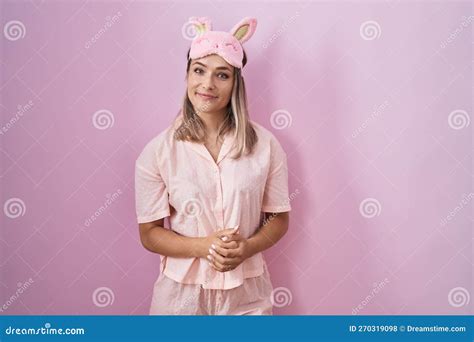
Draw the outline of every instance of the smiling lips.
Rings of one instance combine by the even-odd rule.
[[[195,93],[203,98],[208,99],[214,99],[218,97],[216,96],[214,96],[209,94],[205,94],[197,92]]]

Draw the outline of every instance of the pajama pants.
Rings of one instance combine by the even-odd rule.
[[[177,282],[162,274],[160,274],[154,285],[153,294],[150,310],[150,315],[272,315],[272,303],[271,298],[273,289],[266,263],[264,265],[264,273],[258,277],[248,278],[244,279],[244,283],[238,287],[226,290],[216,289],[204,289],[200,284],[184,284]]]

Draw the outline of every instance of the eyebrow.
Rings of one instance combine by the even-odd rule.
[[[219,66],[221,67],[217,67],[216,70],[224,70],[231,71],[228,67],[224,66]],[[197,61],[193,63],[195,64],[193,65],[198,64],[202,66],[207,68],[207,65],[204,64],[200,62]]]

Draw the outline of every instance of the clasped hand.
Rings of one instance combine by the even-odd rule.
[[[226,272],[234,269],[240,265],[243,261],[252,255],[248,241],[248,240],[241,236],[238,229],[231,228],[229,229],[220,230],[205,238],[205,247],[208,247],[206,257],[211,267],[220,272]]]

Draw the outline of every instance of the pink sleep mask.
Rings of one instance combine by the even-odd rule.
[[[243,54],[243,49],[242,44],[251,38],[255,31],[257,23],[256,19],[247,17],[243,19],[228,32],[222,31],[212,31],[212,27],[210,19],[206,17],[191,17],[188,22],[193,25],[197,34],[191,44],[190,53],[189,58],[196,59],[212,54],[217,54],[225,60],[231,65],[237,68],[242,68]]]

